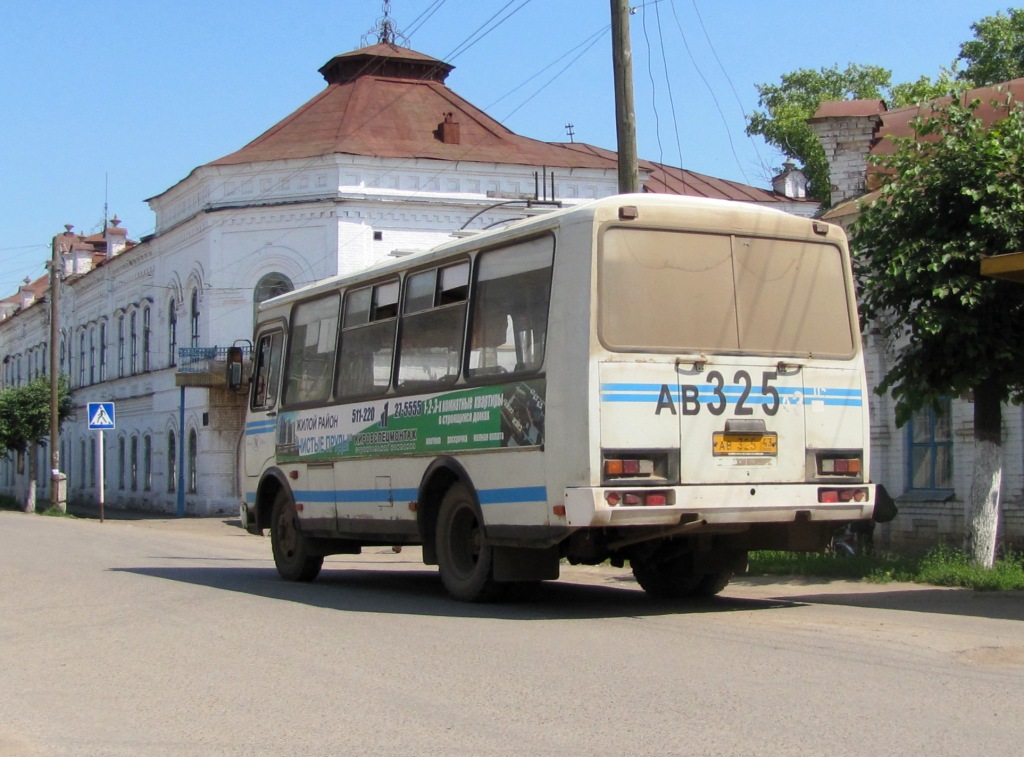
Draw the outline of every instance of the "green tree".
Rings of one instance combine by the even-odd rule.
[[[915,81],[902,83],[892,86],[886,99],[887,107],[892,108],[897,108],[929,102],[964,90],[967,86],[964,82],[957,80],[955,72],[943,68],[934,80],[926,76],[922,76]]]
[[[802,69],[782,75],[780,84],[758,84],[759,104],[764,110],[755,112],[748,116],[747,135],[760,135],[788,158],[798,161],[808,179],[808,193],[823,203],[829,203],[830,188],[828,164],[822,146],[806,121],[811,118],[821,102],[846,99],[880,99],[890,84],[891,72],[881,67],[850,64],[843,71],[836,65],[818,70]]]
[[[973,394],[975,461],[973,482],[966,504],[965,546],[980,565],[992,566],[998,522],[1001,473],[1001,403],[1024,400],[1024,286],[980,276],[981,256],[1024,250],[1024,106],[1014,101],[998,105],[1004,117],[987,127],[976,114],[979,101],[965,105],[955,101],[912,123],[915,136],[896,139],[896,153],[875,160],[887,177],[876,201],[866,206],[852,230],[855,272],[861,288],[863,324],[902,347],[877,390],[895,398],[897,425],[903,425],[915,410],[936,404],[940,397]]]
[[[35,496],[34,483],[37,479],[36,455],[30,454],[50,433],[50,406],[51,394],[49,378],[42,377],[23,385],[0,391],[0,449],[27,456],[29,461],[29,485],[25,503],[26,512],[35,509]],[[61,375],[58,387],[58,417],[61,423],[72,413],[73,409],[71,394],[65,377]]]
[[[1001,12],[984,18],[972,25],[975,38],[962,44],[957,61],[965,62],[965,68],[958,73],[958,78],[975,86],[983,86],[1005,82],[1015,78],[1024,77],[1024,10],[1010,8],[1005,15]]]

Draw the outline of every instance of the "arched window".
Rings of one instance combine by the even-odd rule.
[[[264,276],[259,280],[254,289],[253,302],[253,309],[254,322],[255,324],[256,314],[259,304],[273,297],[292,291],[294,286],[289,278],[283,274],[275,272]]]
[[[173,492],[176,490],[177,468],[177,456],[176,439],[174,431],[168,431],[168,441],[167,450],[168,458],[167,462],[168,482],[168,492]]]
[[[152,442],[151,437],[147,434],[143,439],[142,474],[142,483],[144,491],[150,491],[152,487]]]
[[[96,343],[96,334],[95,325],[89,329],[89,385],[96,383],[96,360],[97,356]]]
[[[195,429],[189,430],[188,445],[188,487],[187,491],[193,494],[197,492],[197,484],[198,476],[197,467],[198,455],[197,434]]]
[[[79,356],[79,385],[84,387],[86,376],[86,335],[84,331],[80,333]]]
[[[176,301],[172,297],[169,302],[168,315],[168,333],[169,355],[169,366],[176,366],[177,338],[177,324]]]
[[[151,310],[148,305],[143,309],[142,326],[142,344],[141,348],[142,354],[142,371],[147,372],[150,370],[150,358],[151,328]]]
[[[118,376],[122,378],[125,374],[125,327],[124,316],[123,314],[118,317]]]
[[[199,346],[199,317],[198,290],[193,290],[191,297],[190,315],[191,331],[191,347],[195,348]]]
[[[125,489],[127,468],[126,461],[126,448],[125,439],[123,436],[118,439],[118,487],[121,491]]]
[[[107,361],[106,338],[106,323],[101,321],[99,328],[99,381],[102,382],[106,380],[106,365]]]
[[[137,436],[132,436],[130,446],[130,487],[132,491],[138,491],[139,465],[139,440]]]
[[[133,311],[130,315],[129,327],[130,331],[130,373],[133,375],[139,372],[139,368],[138,354],[139,348],[137,325],[137,313]]]

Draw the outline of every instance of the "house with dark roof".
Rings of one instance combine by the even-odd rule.
[[[929,408],[919,411],[904,428],[896,428],[894,402],[889,396],[872,395],[872,480],[882,483],[896,497],[901,514],[892,522],[881,525],[881,544],[921,550],[943,542],[960,545],[963,538],[965,501],[970,492],[974,458],[972,397],[946,397],[939,412]],[[913,136],[912,121],[931,112],[934,103],[889,110],[881,100],[822,102],[810,122],[824,149],[830,166],[832,207],[821,217],[848,228],[856,221],[861,204],[875,200],[884,177],[869,158],[895,152],[894,137]],[[1001,540],[1012,545],[1024,545],[1024,410],[1012,405],[1003,407],[1003,459]],[[993,86],[972,89],[959,96],[966,102],[980,100],[977,115],[987,124],[1000,117],[992,103],[1010,98],[1024,102],[1024,78]],[[903,342],[887,342],[870,330],[863,336],[869,387],[877,387],[898,353],[908,345]],[[1023,280],[1021,257],[1001,260],[999,255],[981,263],[979,273],[988,274],[984,267],[995,268],[1004,278]],[[948,97],[934,102],[949,102]]]
[[[117,429],[105,435],[106,501],[109,505],[204,515],[238,510],[237,453],[244,413],[241,397],[224,388],[223,361],[227,347],[248,345],[256,305],[267,298],[329,276],[356,271],[390,256],[433,247],[461,230],[480,229],[617,192],[616,153],[585,144],[542,142],[513,132],[446,86],[452,65],[407,48],[383,42],[332,58],[320,69],[325,89],[240,149],[192,170],[185,178],[147,201],[156,215],[155,233],[129,245],[123,228],[113,223],[98,239],[55,237],[53,243],[67,275],[61,281],[61,370],[70,377],[78,407],[97,400],[116,402]],[[643,190],[759,203],[810,216],[818,209],[815,202],[650,162],[640,163]],[[18,365],[0,377],[7,386],[27,379],[25,356],[45,344],[46,309],[13,302],[0,309],[0,348]],[[82,414],[63,428],[60,455],[71,498],[87,501],[96,497],[96,439]],[[15,493],[20,483],[15,459],[0,460],[0,492]]]

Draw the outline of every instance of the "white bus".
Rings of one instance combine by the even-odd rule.
[[[849,253],[839,227],[747,204],[650,194],[611,197],[524,221],[279,296],[259,306],[241,464],[242,522],[252,534],[269,528],[276,567],[283,578],[305,582],[318,576],[324,557],[372,546],[421,545],[424,563],[437,566],[449,594],[470,601],[497,598],[509,584],[558,578],[560,562],[629,565],[642,588],[657,596],[711,595],[721,590],[754,549],[819,550],[842,523],[871,518],[877,490],[869,481],[867,394]]]

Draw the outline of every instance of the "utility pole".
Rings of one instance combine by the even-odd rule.
[[[629,0],[611,0],[611,15],[614,85],[616,108],[616,120],[618,163],[618,192],[623,193],[639,192],[638,163],[636,141],[636,130],[633,91],[632,61],[629,18],[630,13]]]
[[[59,368],[58,364],[59,326],[59,283],[62,266],[61,254],[64,250],[64,242],[53,239],[49,274],[50,296],[50,342],[49,347],[50,413],[50,492],[51,506],[66,513],[66,499],[61,496],[63,488],[59,468]],[[65,237],[71,237],[71,228],[70,224],[66,228]]]

